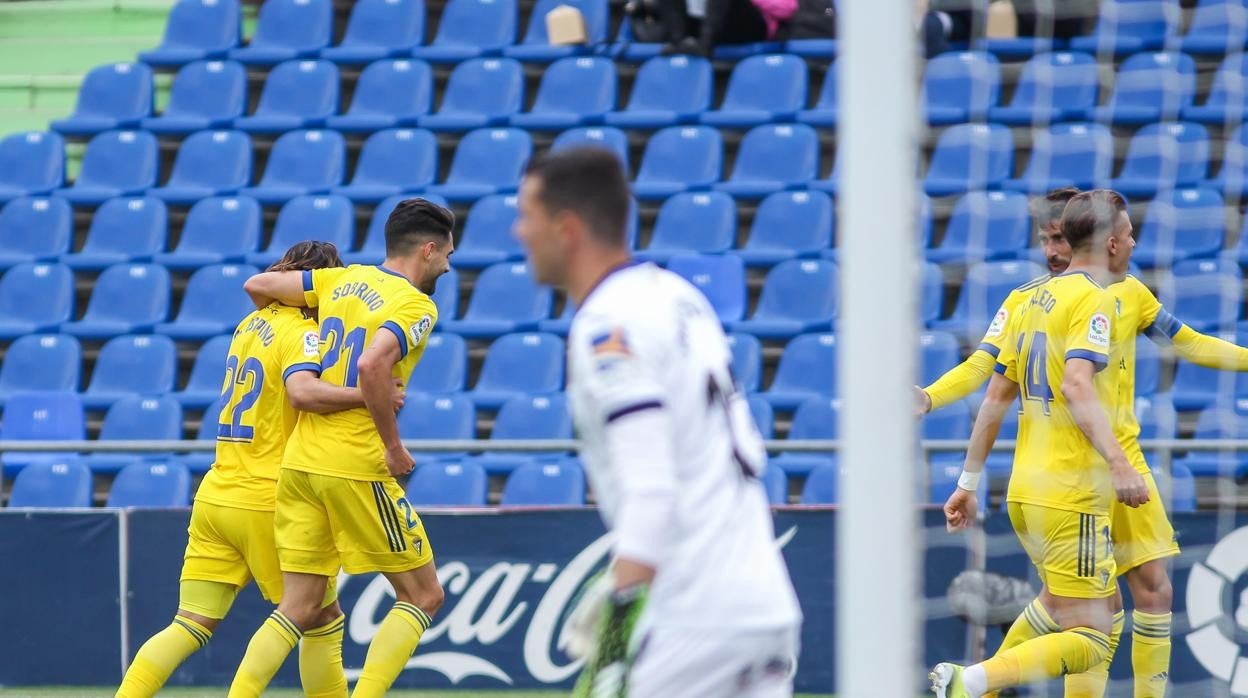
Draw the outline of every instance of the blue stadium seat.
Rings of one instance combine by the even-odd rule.
[[[944,277],[940,266],[929,262],[923,262],[921,266],[919,279],[920,297],[919,319],[923,326],[929,326],[934,321],[938,319],[943,310],[944,286]]]
[[[583,506],[585,501],[585,475],[580,465],[573,457],[555,460],[538,460],[518,466],[508,477],[503,487],[500,505],[504,507],[540,506]]]
[[[485,269],[476,280],[468,308],[463,318],[458,320],[441,320],[440,324],[445,331],[453,332],[469,338],[492,338],[513,332],[535,330],[538,321],[549,317],[553,302],[551,288],[537,285],[526,263],[501,263]]]
[[[564,149],[578,147],[595,147],[608,150],[617,155],[627,178],[630,170],[628,148],[628,140],[626,134],[618,128],[607,126],[595,126],[574,128],[564,131],[555,138],[551,146],[551,151],[558,151]]]
[[[571,439],[573,434],[573,427],[567,411],[565,396],[560,393],[541,396],[521,396],[510,399],[499,409],[491,435],[492,439],[504,440],[519,439],[528,440]],[[515,453],[487,453],[477,459],[490,474],[509,473],[519,465],[531,461],[534,456]],[[543,458],[558,457],[558,453],[541,454]]]
[[[932,331],[919,334],[919,370],[918,381],[919,385],[929,385],[951,368],[960,362],[959,341],[952,333],[938,331]]]
[[[839,277],[836,265],[828,260],[788,260],[777,265],[767,274],[754,314],[747,320],[731,323],[731,329],[735,332],[749,333],[766,339],[782,339],[805,333],[831,330],[837,312]]]
[[[807,102],[808,74],[805,61],[799,57],[785,54],[751,56],[737,64],[733,69],[722,103],[718,109],[704,112],[700,119],[702,123],[719,127],[745,128],[778,121],[791,121]]]
[[[973,421],[969,405],[964,401],[957,401],[931,413],[923,418],[919,427],[920,437],[924,439],[937,440],[964,440],[970,438]],[[947,369],[954,364],[946,364]]]
[[[240,43],[242,14],[238,0],[178,0],[170,10],[161,43],[157,47],[139,53],[139,59],[150,65],[162,67],[175,67],[199,60],[223,57]]]
[[[979,189],[995,189],[1011,174],[1014,154],[1013,138],[1009,128],[998,124],[960,124],[949,128],[941,134],[934,149],[923,187],[930,196],[953,195]]]
[[[1093,187],[1110,179],[1114,162],[1114,141],[1111,131],[1102,124],[1065,123],[1052,125],[1048,130],[1034,130],[1030,158],[1021,177],[1003,180],[1001,187],[1005,189],[1039,194],[1063,187],[1072,186],[1084,189]]]
[[[524,250],[511,231],[517,212],[517,197],[513,195],[500,195],[496,194],[481,198],[471,207],[464,225],[464,229],[454,253],[454,265],[466,269],[484,268],[497,263],[523,260]]]
[[[1108,0],[1101,4],[1097,22],[1091,35],[1072,38],[1069,44],[1073,50],[1094,53],[1108,53],[1116,55],[1128,55],[1150,50],[1160,50],[1176,34],[1182,18],[1178,0]]]
[[[1181,189],[1155,199],[1149,203],[1145,218],[1137,237],[1138,242],[1131,255],[1131,259],[1143,268],[1166,267],[1187,259],[1212,257],[1222,250],[1225,234],[1225,213],[1223,199],[1218,192],[1208,189]]]
[[[1177,187],[1195,186],[1207,176],[1210,151],[1210,143],[1207,129],[1201,124],[1173,122],[1145,125],[1132,138],[1119,176],[1110,181],[1111,187],[1129,197],[1150,197]]]
[[[747,305],[746,272],[742,260],[734,255],[677,254],[671,257],[668,263],[668,270],[679,275],[696,287],[705,295],[722,323],[731,323],[742,319]]]
[[[723,138],[717,129],[703,126],[680,126],[665,128],[652,135],[647,141],[638,174],[633,186],[634,195],[641,200],[663,199],[683,191],[708,189],[722,178],[723,154]]]
[[[788,502],[788,481],[784,471],[779,468],[768,465],[764,470],[760,478],[768,499],[768,503],[772,506],[785,506]]]
[[[563,388],[565,347],[563,340],[555,335],[543,333],[515,333],[499,337],[490,346],[470,398],[479,406],[488,409],[497,409],[512,397],[527,395],[545,395],[559,392]]]
[[[362,246],[358,251],[342,254],[344,261],[348,264],[381,264],[385,256],[385,247],[384,226],[390,214],[400,201],[410,198],[421,198],[445,207],[448,203],[438,195],[422,194],[417,197],[400,194],[385,199],[375,206]],[[454,264],[445,279],[439,280],[438,288],[441,289],[448,279],[454,278],[455,269]],[[445,315],[445,311],[440,304],[440,320],[450,319]]]
[[[444,332],[436,332],[428,338],[424,353],[407,386],[409,394],[422,393],[443,394],[462,392],[465,388],[468,369],[467,346],[465,341],[457,335]],[[439,308],[440,314],[445,311]]]
[[[327,118],[337,112],[339,100],[339,71],[334,63],[324,60],[289,60],[276,65],[267,75],[257,108],[253,115],[237,117],[233,126],[246,132],[275,134],[301,128],[312,128],[324,126]]]
[[[1176,366],[1171,391],[1171,397],[1174,408],[1181,412],[1200,410],[1219,404],[1229,402],[1229,397],[1244,392],[1238,389],[1244,382],[1238,374],[1195,365],[1181,360]],[[1243,346],[1248,340],[1248,334],[1231,331],[1224,331],[1215,335],[1221,338]],[[1187,316],[1175,314],[1188,324],[1192,324]],[[1192,326],[1200,331],[1208,331],[1207,328],[1199,328]],[[1173,311],[1175,307],[1167,303],[1168,307]],[[1198,434],[1197,438],[1205,438]]]
[[[991,192],[973,191],[965,194],[956,202],[943,239],[935,248],[926,251],[927,259],[936,263],[957,262],[968,263],[987,260],[1011,259],[1024,252],[1028,246],[1032,232],[1028,197],[1022,193],[995,191]]]
[[[282,134],[272,146],[264,173],[258,185],[241,189],[239,193],[254,198],[262,204],[270,205],[281,204],[299,195],[324,193],[342,182],[346,168],[346,147],[344,139],[338,132],[329,130],[297,130]]]
[[[533,105],[528,112],[510,115],[510,125],[531,130],[559,130],[581,125],[602,123],[604,115],[616,107],[617,77],[614,62],[606,57],[581,56],[558,59],[545,70]]]
[[[260,270],[253,266],[225,264],[201,267],[191,275],[182,297],[182,303],[174,322],[156,324],[155,332],[180,340],[204,340],[220,334],[232,332],[240,320],[253,310],[254,306],[242,287],[244,281]]]
[[[1159,297],[1168,310],[1185,323],[1202,332],[1229,329],[1240,319],[1241,288],[1242,282],[1239,274],[1216,273],[1175,276],[1163,281]]]
[[[1000,88],[1000,64],[991,53],[975,51],[961,51],[941,54],[927,61],[923,85],[923,109],[928,122],[933,125],[959,124],[983,119],[989,108],[996,106],[999,100]]]
[[[354,208],[348,199],[338,195],[300,196],[289,200],[279,211],[269,245],[263,250],[245,255],[246,263],[264,268],[278,261],[292,245],[307,240],[315,240],[333,243],[339,250],[346,250],[352,245],[354,234]]]
[[[431,297],[439,311],[439,320],[457,319],[459,306],[459,278],[457,270],[453,267],[437,279],[435,290]],[[435,324],[435,331],[439,331],[442,327]]]
[[[645,42],[638,40],[632,29],[632,19],[626,12],[617,30],[614,43],[606,48],[615,59],[631,62],[642,62],[660,56],[662,52],[662,44],[656,41]]]
[[[479,129],[466,134],[458,143],[446,182],[428,188],[428,192],[439,195],[452,202],[471,201],[493,193],[511,193],[516,190],[524,165],[532,155],[532,140],[527,132],[512,128],[496,129]]]
[[[1182,108],[1191,104],[1195,90],[1196,67],[1193,59],[1185,54],[1159,52],[1135,54],[1126,59],[1118,69],[1113,90],[1108,103],[1093,110],[1093,118],[1097,121],[1118,124],[1143,124],[1177,118]]]
[[[774,411],[770,404],[765,399],[758,395],[745,395],[751,416],[759,433],[765,440],[774,438]]]
[[[88,409],[104,409],[123,397],[162,395],[173,392],[178,371],[176,346],[170,337],[162,335],[124,335],[108,340],[100,350],[90,381],[82,396],[84,406]]]
[[[245,68],[235,61],[196,61],[181,68],[174,78],[165,109],[160,115],[143,118],[140,123],[142,128],[157,134],[171,135],[184,134],[211,128],[229,128],[236,118],[244,115],[247,98],[247,77]]]
[[[73,232],[73,213],[67,202],[59,198],[18,197],[0,207],[0,271],[25,263],[54,261],[60,255],[68,252]]]
[[[1184,52],[1195,55],[1215,55],[1236,54],[1248,47],[1248,12],[1243,3],[1236,0],[1204,0],[1198,1],[1187,25],[1187,33],[1181,37],[1179,47]]]
[[[1041,265],[1027,261],[1002,261],[976,264],[969,267],[955,308],[949,318],[928,323],[931,328],[951,332],[962,338],[979,338],[988,326],[1001,304],[1012,290],[1044,274],[1045,270]]]
[[[1195,479],[1193,474],[1182,461],[1171,463],[1170,474],[1159,477],[1159,490],[1164,483],[1165,488],[1160,490],[1167,501],[1166,506],[1168,511],[1177,512],[1195,512],[1198,508]],[[1154,469],[1153,473],[1156,478],[1161,469]]]
[[[423,127],[438,131],[464,131],[491,126],[502,126],[524,106],[525,86],[522,68],[517,61],[500,58],[484,58],[469,60],[457,65],[451,74],[437,112],[420,117],[419,123]]]
[[[410,50],[423,42],[425,22],[425,5],[423,0],[358,0],[353,6],[342,40],[338,45],[320,50],[321,57],[338,63],[362,65],[383,59],[407,54]]]
[[[1208,185],[1224,192],[1226,196],[1239,198],[1248,195],[1248,129],[1241,125],[1233,128],[1227,136],[1224,155],[1219,173],[1209,181]]]
[[[793,258],[815,256],[832,249],[835,224],[835,218],[832,198],[825,193],[817,191],[798,191],[794,192],[780,192],[770,195],[759,204],[745,246],[736,252],[749,266],[768,266]]]
[[[791,340],[785,347],[771,384],[763,394],[774,407],[783,410],[793,409],[805,399],[815,396],[832,397],[837,394],[836,361],[836,337],[829,333],[800,335]]]
[[[0,406],[12,395],[23,392],[58,391],[78,392],[81,382],[82,348],[77,339],[64,335],[44,334],[22,336],[9,345],[0,368]]]
[[[732,333],[726,336],[732,356],[732,370],[734,379],[741,391],[748,393],[754,393],[758,391],[762,373],[762,350],[760,341],[753,335],[738,333]],[[751,395],[751,407],[754,408],[755,396]],[[763,401],[769,408],[770,404]]]
[[[171,204],[191,205],[202,199],[214,196],[231,194],[250,184],[252,172],[252,142],[247,134],[237,131],[203,131],[192,134],[180,145],[171,176],[165,186],[149,190],[150,194]]]
[[[416,126],[421,117],[431,112],[433,96],[433,76],[431,67],[424,61],[396,59],[376,61],[365,67],[358,78],[350,106],[344,114],[329,117],[326,122],[328,127],[347,133],[363,133],[399,126]]]
[[[65,176],[64,141],[58,134],[30,131],[11,134],[0,139],[0,204],[21,196],[46,194],[63,185]]]
[[[1135,378],[1135,393],[1140,398],[1149,398],[1157,393],[1160,385],[1160,352],[1157,344],[1147,337],[1140,335],[1135,340],[1136,347]]]
[[[834,66],[829,66],[826,72],[814,108],[800,110],[796,116],[797,121],[814,126],[831,128],[836,126],[838,121],[837,71]]]
[[[75,109],[68,118],[52,120],[51,129],[67,136],[87,136],[113,129],[138,127],[141,119],[150,115],[153,108],[153,77],[151,69],[142,63],[115,63],[98,66],[90,70],[82,80]]]
[[[414,57],[436,63],[454,63],[486,55],[496,56],[501,54],[503,48],[516,42],[518,3],[490,0],[449,0],[444,7],[438,26],[437,33],[431,45],[415,47],[411,52]]]
[[[1226,56],[1214,76],[1212,86],[1206,99],[1201,105],[1187,105],[1182,108],[1181,115],[1184,120],[1216,125],[1227,123],[1241,124],[1248,111],[1248,99],[1245,95],[1245,82],[1248,78],[1248,58],[1241,54]],[[1248,14],[1248,8],[1236,3],[1240,11]]]
[[[699,114],[710,108],[713,89],[713,77],[710,61],[700,57],[679,55],[650,58],[638,70],[627,104],[623,110],[607,114],[604,119],[607,124],[623,128],[657,128],[696,121]]]
[[[839,415],[842,405],[840,400],[824,396],[812,396],[801,401],[796,408],[787,438],[791,440],[832,440],[838,438],[839,430]],[[806,475],[817,468],[835,465],[839,460],[837,452],[820,453],[816,452],[785,452],[769,461],[771,466],[779,468],[789,475]]]
[[[836,39],[826,38],[798,38],[787,40],[784,44],[785,52],[809,58],[831,60],[838,54],[838,43]]]
[[[107,131],[94,136],[88,143],[78,175],[72,186],[56,190],[57,194],[75,204],[97,205],[111,197],[142,194],[145,190],[156,185],[158,180],[159,152],[157,140],[152,134],[142,131]]]
[[[800,503],[807,506],[816,505],[833,505],[838,503],[838,483],[840,472],[839,466],[834,465],[824,465],[812,470],[807,477],[801,493]]]
[[[1155,397],[1140,395],[1139,386],[1139,365],[1137,362],[1137,396],[1134,410],[1140,429],[1139,439],[1176,439],[1178,417],[1169,397],[1160,395]],[[1158,463],[1159,456],[1157,452],[1145,451],[1146,461],[1152,464]]]
[[[229,50],[229,57],[249,65],[274,65],[283,61],[299,58],[312,58],[329,45],[333,31],[333,4],[331,0],[266,0],[261,7],[253,36],[247,46]]]
[[[139,198],[117,198],[108,200],[94,213],[83,249],[79,252],[60,255],[60,261],[75,270],[101,270],[114,264],[148,261],[166,246],[168,231],[168,217],[165,204],[158,199],[143,197]]]
[[[171,283],[168,271],[162,266],[151,264],[118,264],[105,269],[95,282],[85,314],[80,321],[62,323],[60,331],[83,338],[104,339],[126,334],[151,332],[156,324],[167,319],[170,301]]]
[[[1025,126],[1063,121],[1079,121],[1087,119],[1096,105],[1099,93],[1099,72],[1096,60],[1092,55],[1074,52],[1056,52],[1036,55],[1025,63],[1009,105],[989,107],[987,114],[989,121],[1016,126]]]
[[[204,411],[196,437],[198,441],[215,442],[219,429],[220,409],[220,403],[218,399],[209,404]],[[193,474],[201,475],[209,471],[215,459],[215,450],[199,451],[180,456],[179,460],[187,466]]]
[[[726,252],[735,244],[737,228],[737,216],[735,203],[732,197],[721,192],[684,192],[668,198],[659,209],[649,247],[636,253],[637,258],[664,263],[676,254],[692,252],[705,253]]]
[[[99,435],[99,441],[160,440],[180,440],[182,436],[182,408],[171,396],[160,397],[131,395],[120,398],[107,409]],[[86,456],[83,461],[95,472],[115,473],[140,458],[167,458],[171,454],[112,452],[100,452]]]
[[[9,509],[22,508],[85,508],[91,506],[92,476],[87,466],[75,459],[58,459],[53,462],[39,462],[25,468],[16,476],[8,505]]]
[[[114,479],[105,506],[119,508],[183,508],[190,505],[191,477],[188,468],[182,463],[175,461],[161,462],[133,462],[123,467]]]
[[[409,394],[403,407],[397,416],[399,433],[403,439],[428,440],[473,440],[476,433],[476,413],[471,399],[462,394],[450,395],[435,395],[427,393]],[[418,462],[464,457],[466,453],[442,452],[421,453],[417,448],[413,453],[413,458]]]
[[[1176,463],[1182,464],[1195,478],[1230,478],[1239,480],[1248,475],[1248,453],[1241,450],[1219,451],[1190,452]],[[1195,439],[1241,439],[1248,438],[1248,416],[1239,411],[1224,407],[1211,407],[1202,411],[1197,420]]]
[[[503,51],[504,55],[526,62],[551,62],[586,52],[590,47],[607,42],[607,26],[610,20],[607,0],[538,0],[531,11],[523,40],[518,45],[505,47]],[[574,46],[552,45],[547,32],[546,17],[550,11],[565,5],[578,10],[583,18],[588,40],[588,46]]]
[[[789,189],[803,188],[819,174],[819,146],[818,137],[814,129],[804,124],[770,124],[755,127],[748,131],[741,141],[732,173],[726,182],[715,184],[713,188],[740,197],[761,199],[774,192]]]
[[[197,351],[186,386],[183,390],[173,393],[173,397],[185,408],[206,409],[219,399],[222,392],[223,380],[226,370],[226,361],[229,347],[233,337],[231,333],[210,338],[201,345]]]
[[[406,493],[408,499],[414,507],[420,508],[485,506],[487,502],[488,478],[483,468],[475,461],[466,459],[431,463],[419,466],[412,474],[407,484]]]
[[[436,137],[427,130],[403,128],[378,131],[369,136],[361,149],[355,171],[349,184],[332,188],[334,193],[362,203],[375,203],[403,192],[416,192],[433,183],[438,170],[438,151]]]
[[[958,453],[934,453],[929,466],[929,476],[926,500],[929,504],[942,506],[954,491],[961,473],[964,454]],[[979,511],[984,511],[988,509],[989,487],[990,478],[986,477],[981,479],[977,495]]]
[[[0,339],[10,340],[26,335],[41,332],[56,332],[61,324],[70,320],[75,308],[74,275],[69,268],[61,264],[23,263],[10,268],[0,280]]]
[[[4,418],[0,425],[0,437],[4,440],[42,441],[47,440],[85,440],[86,436],[84,412],[81,399],[78,394],[70,392],[34,392],[11,394],[5,402]],[[32,463],[71,456],[67,453],[6,452],[2,457],[4,471],[10,474]]]
[[[172,270],[183,271],[191,270],[210,264],[241,262],[247,253],[255,252],[259,244],[261,233],[261,210],[256,201],[248,197],[211,197],[199,201],[192,206],[185,219],[177,247],[173,251],[154,254],[153,261]]]

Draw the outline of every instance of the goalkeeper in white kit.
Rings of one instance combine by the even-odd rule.
[[[765,463],[764,445],[743,397],[734,387],[727,341],[715,312],[700,291],[680,277],[651,264],[633,262],[624,236],[631,202],[628,185],[616,155],[597,148],[572,148],[531,161],[521,184],[515,233],[524,245],[536,280],[563,289],[577,309],[569,335],[569,403],[581,441],[580,453],[605,521],[615,537],[607,595],[585,671],[577,687],[578,695],[671,698],[791,695],[801,620],[800,609],[774,536],[772,518],[759,476]]]

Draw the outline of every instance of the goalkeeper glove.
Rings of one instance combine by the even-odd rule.
[[[627,675],[633,658],[632,645],[632,635],[645,604],[647,589],[646,585],[637,585],[611,594],[599,622],[595,655],[590,659],[578,680],[573,692],[574,698],[623,698],[626,694]]]

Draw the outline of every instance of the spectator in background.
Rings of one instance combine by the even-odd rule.
[[[664,53],[684,53],[709,56],[715,45],[750,43],[770,40],[776,37],[783,23],[793,16],[798,8],[798,0],[659,0],[658,8],[666,39]]]
[[[915,7],[915,21],[923,49],[924,57],[929,59],[950,49],[950,36],[954,27],[952,18],[949,14],[930,9],[928,0],[916,0]]]

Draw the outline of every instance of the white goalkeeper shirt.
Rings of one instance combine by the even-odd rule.
[[[606,525],[615,532],[615,556],[650,564],[657,570],[646,607],[646,623],[666,627],[769,628],[795,626],[801,619],[800,609],[776,541],[769,505],[758,477],[767,461],[763,442],[744,398],[732,385],[730,349],[715,312],[700,291],[677,275],[647,263],[636,263],[614,270],[592,290],[575,315],[569,335],[569,401],[581,442],[579,451]]]

